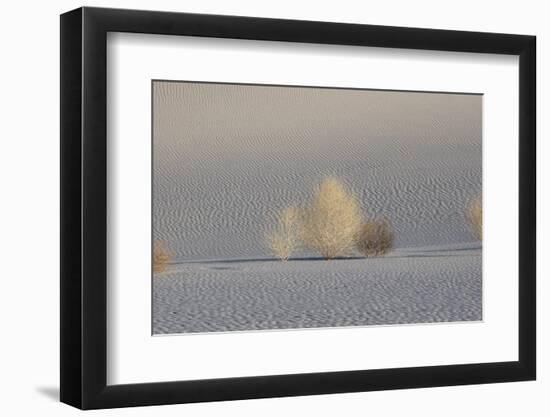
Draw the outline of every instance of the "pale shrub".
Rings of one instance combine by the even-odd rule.
[[[288,207],[280,212],[277,217],[277,226],[275,230],[267,236],[267,244],[273,254],[282,261],[287,261],[299,244],[299,222],[300,218],[299,209],[295,207]]]
[[[337,178],[327,177],[319,184],[309,205],[302,210],[302,230],[301,237],[304,244],[309,248],[318,252],[326,259],[331,259],[336,257],[348,255],[353,249],[355,244],[355,238],[361,224],[361,210],[357,200]]]
[[[386,254],[393,247],[394,235],[391,224],[387,219],[382,219],[378,220],[373,220],[365,222],[361,227],[357,235],[356,246],[357,250],[367,257],[380,256]]]
[[[159,273],[165,271],[168,264],[171,258],[171,254],[166,248],[163,242],[155,241],[153,247],[153,273]]]
[[[466,209],[466,217],[470,225],[472,231],[476,238],[480,240],[482,239],[482,201],[481,197],[474,198],[468,205]]]

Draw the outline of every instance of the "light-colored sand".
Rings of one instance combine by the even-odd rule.
[[[154,86],[154,237],[164,241],[174,254],[176,261],[208,259],[266,257],[265,232],[273,223],[276,211],[291,204],[302,204],[309,196],[312,188],[323,176],[334,175],[345,180],[358,196],[366,213],[388,216],[396,230],[396,246],[403,247],[464,243],[474,241],[464,220],[464,205],[481,191],[481,96],[413,93],[156,82]]]
[[[432,250],[395,252],[391,257],[374,259],[318,260],[297,260],[285,262],[265,260],[196,262],[170,266],[172,270],[153,279],[153,330],[154,334],[273,329],[284,329],[459,321],[478,321],[482,319],[481,281],[481,249]]]
[[[153,333],[173,333],[481,320],[481,249],[468,228],[463,211],[470,200],[481,192],[481,95],[462,95],[207,84],[154,82],[153,94],[153,239],[162,240],[175,257],[169,271],[153,279]],[[305,251],[294,254],[295,260],[284,263],[271,259],[265,244],[265,234],[273,225],[277,212],[284,207],[306,203],[316,183],[329,174],[341,178],[358,197],[366,214],[387,217],[394,225],[397,251],[385,259],[312,260],[317,254]]]

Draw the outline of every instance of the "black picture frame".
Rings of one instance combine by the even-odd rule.
[[[82,409],[89,409],[275,397],[533,380],[536,376],[536,133],[536,38],[531,36],[304,21],[83,7],[61,15],[61,354],[61,401]],[[109,386],[106,382],[107,368],[107,180],[106,41],[108,32],[121,32],[346,45],[518,55],[519,62],[519,361],[505,362],[300,374],[134,384]]]

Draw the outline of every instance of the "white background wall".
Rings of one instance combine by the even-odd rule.
[[[58,187],[59,173],[59,14],[82,5],[79,1],[65,0],[56,2],[22,1],[2,4],[0,81],[1,131],[0,152],[0,188],[2,197],[0,220],[1,267],[0,314],[2,337],[0,345],[0,409],[3,415],[75,415],[78,411],[58,402],[58,353],[59,191]],[[536,382],[290,398],[99,411],[93,415],[163,416],[173,415],[212,416],[344,415],[475,416],[485,414],[499,416],[544,416],[550,414],[550,362],[548,358],[550,339],[550,303],[543,302],[550,294],[548,253],[550,249],[550,220],[540,213],[550,212],[550,191],[542,187],[550,177],[550,147],[542,141],[547,130],[544,99],[549,96],[550,84],[543,75],[549,74],[550,36],[545,1],[470,1],[451,2],[422,0],[376,2],[281,0],[266,2],[250,0],[198,0],[178,1],[160,0],[88,1],[85,5],[318,20],[529,34],[538,36],[538,53],[539,221],[538,225],[539,377]]]

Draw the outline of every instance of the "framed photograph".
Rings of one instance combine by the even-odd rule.
[[[535,48],[534,36],[84,7],[61,15],[61,402],[88,409],[534,380],[536,375]]]

